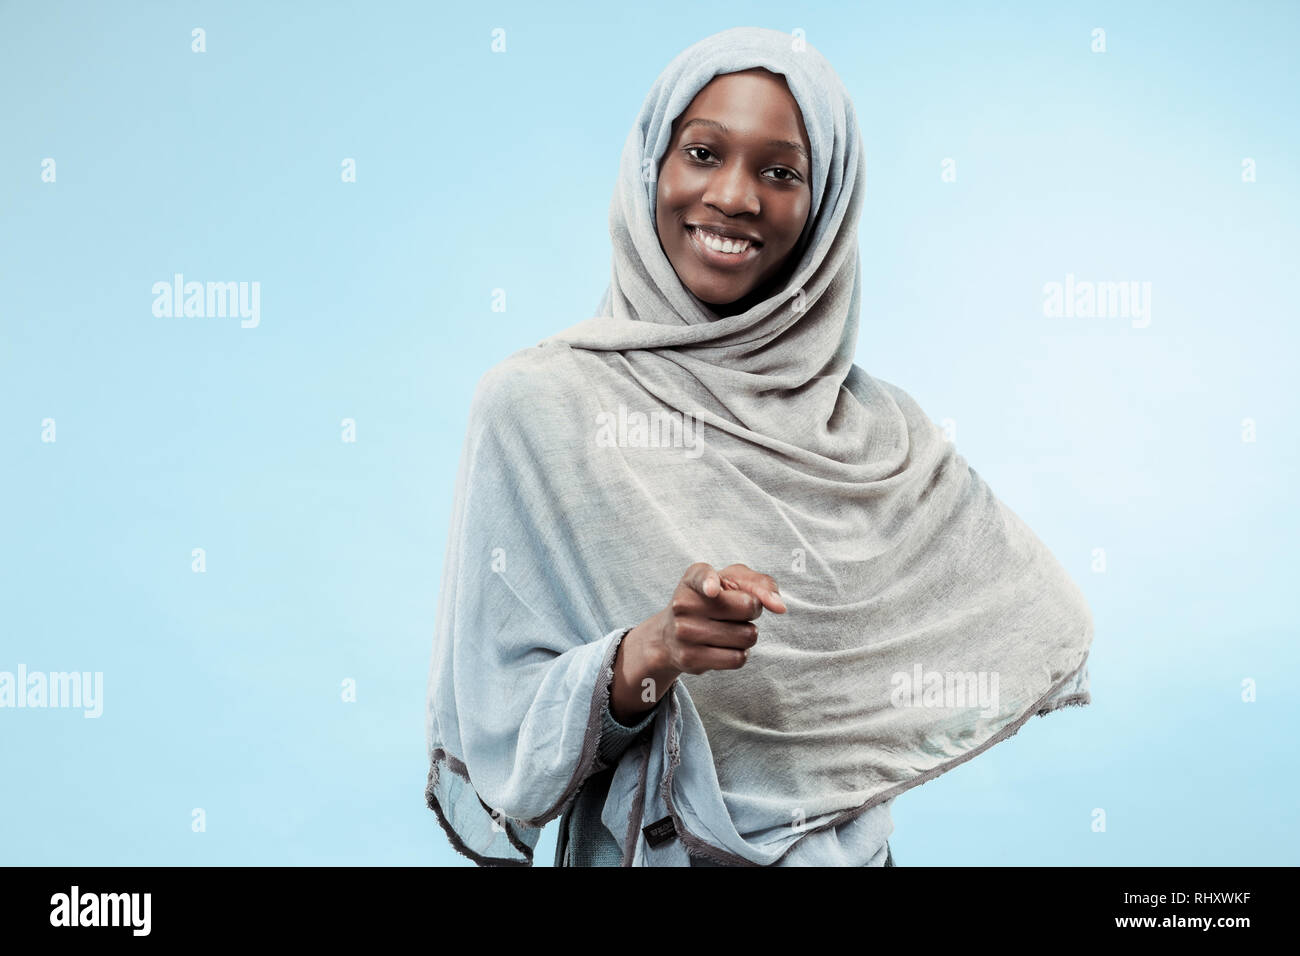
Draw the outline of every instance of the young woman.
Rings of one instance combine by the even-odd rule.
[[[472,403],[444,569],[427,704],[428,801],[456,849],[483,865],[530,865],[542,825],[559,816],[558,865],[891,865],[892,799],[1008,738],[1031,716],[1089,701],[1086,663],[1094,626],[1085,598],[1037,537],[999,500],[907,394],[854,365],[862,289],[857,234],[865,187],[865,159],[852,102],[828,62],[799,38],[760,28],[735,28],[700,41],[672,61],[651,89],[626,144],[610,216],[614,271],[597,315],[497,364],[481,380]]]

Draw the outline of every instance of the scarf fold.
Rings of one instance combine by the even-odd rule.
[[[560,815],[593,770],[616,649],[625,631],[662,609],[690,563],[744,564],[775,577],[789,611],[758,617],[759,639],[742,669],[681,675],[661,700],[651,734],[622,755],[602,815],[629,865],[689,865],[688,851],[737,866],[829,862],[885,844],[889,801],[1011,736],[1031,716],[1090,701],[1086,664],[1094,623],[1082,593],[1039,539],[992,491],[907,393],[854,365],[862,287],[857,232],[865,188],[865,159],[853,104],[830,64],[802,39],[750,26],[721,32],[681,52],[655,81],[625,144],[610,219],[614,266],[598,314],[500,362],[477,385],[461,455],[429,676],[426,725],[429,772],[425,796],[456,849],[483,865],[529,865],[542,825]],[[675,119],[714,76],[759,66],[784,75],[810,136],[812,207],[785,287],[740,315],[720,318],[684,287],[661,248],[655,227],[655,185],[641,170],[658,167]],[[677,838],[658,841],[664,819]]]

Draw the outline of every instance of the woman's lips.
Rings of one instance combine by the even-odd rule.
[[[690,245],[705,264],[712,267],[726,269],[737,269],[746,267],[757,257],[760,246],[751,242],[749,246],[743,253],[730,253],[720,252],[710,248],[700,241],[696,234],[696,228],[687,225],[686,229]]]

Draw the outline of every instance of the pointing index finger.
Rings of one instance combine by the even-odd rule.
[[[757,581],[738,581],[728,576],[721,576],[722,587],[731,590],[744,590],[758,598],[765,608],[776,613],[786,613],[787,607],[778,592]]]

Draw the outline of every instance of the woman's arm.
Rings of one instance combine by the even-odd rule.
[[[719,669],[738,669],[744,665],[750,648],[757,639],[757,626],[752,623],[766,607],[779,614],[787,611],[772,578],[738,563],[718,571],[702,561],[690,566],[678,584],[668,606],[631,630],[620,644],[614,667],[615,676],[610,697],[610,708],[617,719],[626,724],[653,708],[680,674]]]
[[[620,644],[616,658],[608,708],[615,719],[626,726],[638,723],[648,711],[653,710],[681,672],[671,667],[654,663],[646,653],[646,627],[647,621],[629,631]]]

